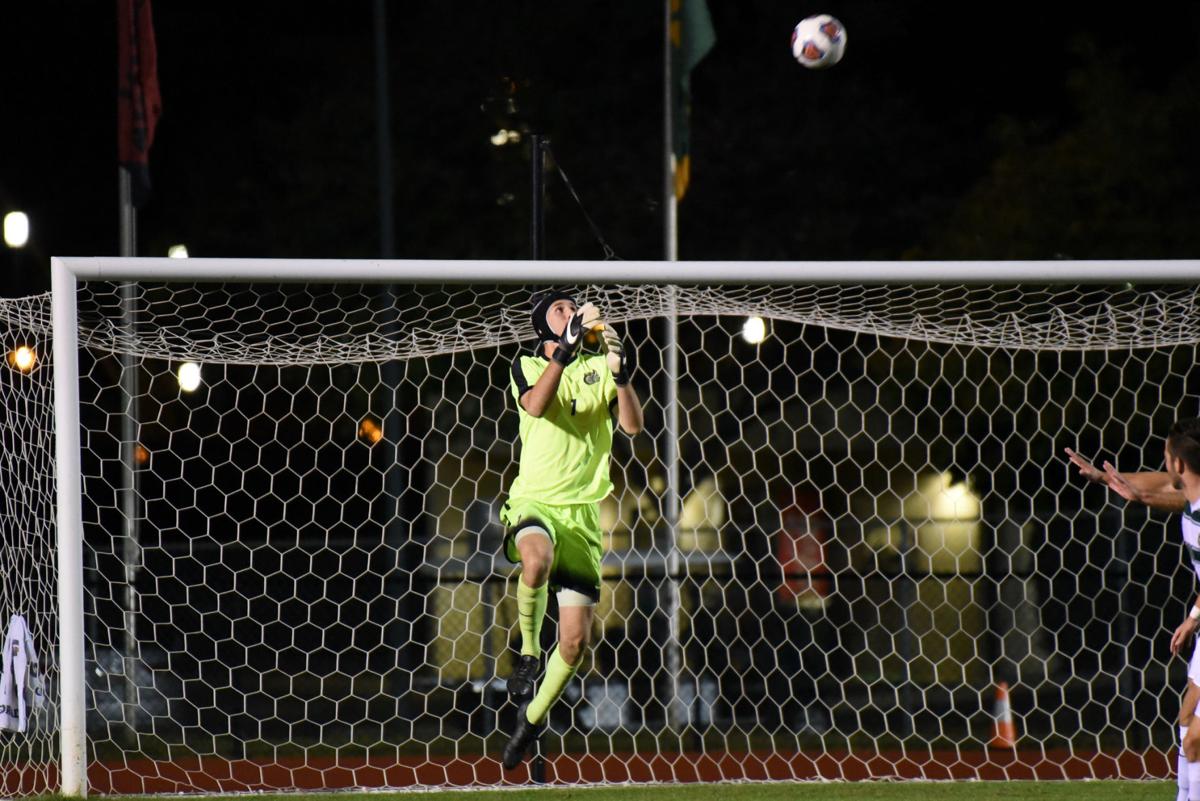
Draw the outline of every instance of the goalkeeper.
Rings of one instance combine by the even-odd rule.
[[[620,339],[590,302],[578,307],[570,293],[546,290],[532,296],[532,323],[539,340],[535,353],[518,357],[512,367],[511,390],[519,406],[521,451],[519,471],[500,516],[506,528],[504,543],[506,557],[522,566],[516,595],[523,648],[517,666],[507,682],[509,695],[518,705],[516,726],[502,753],[505,770],[517,767],[540,732],[549,711],[581,664],[589,639],[595,605],[600,595],[601,538],[598,503],[612,491],[609,470],[614,418],[626,435],[641,431],[644,413],[632,387]],[[558,643],[547,659],[545,676],[534,693],[540,670],[540,631],[551,586],[556,590],[559,608]],[[601,334],[604,353],[585,353],[580,346],[587,334]]]

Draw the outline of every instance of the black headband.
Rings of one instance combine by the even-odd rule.
[[[546,317],[551,305],[555,302],[561,300],[567,300],[577,304],[575,298],[571,293],[561,290],[542,290],[533,294],[531,298],[531,320],[533,328],[540,341],[558,340],[559,336],[549,327]]]

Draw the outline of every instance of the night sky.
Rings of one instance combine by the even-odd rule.
[[[693,74],[692,189],[680,208],[681,259],[1197,258],[1200,254],[1200,4],[1154,0],[1115,12],[1091,3],[956,3],[835,0],[815,5],[758,0],[709,0],[718,45]],[[544,132],[599,229],[622,259],[662,258],[662,6],[660,1],[512,0],[506,3],[390,2],[388,32],[397,257],[514,259],[529,256],[529,131]],[[195,256],[356,258],[380,256],[373,9],[370,1],[159,3],[153,5],[164,112],[151,155],[154,196],[140,215],[139,255],[163,255],[179,241]],[[50,255],[115,255],[118,251],[115,3],[6,3],[4,24],[0,212],[21,208],[31,216],[32,240],[23,252],[0,251],[6,296],[46,291]],[[790,59],[790,29],[802,17],[819,11],[838,15],[850,33],[845,61],[828,72],[809,72]],[[560,181],[549,181],[547,251],[550,258],[600,258],[604,253]],[[525,132],[520,143],[496,148],[489,139],[500,128]]]

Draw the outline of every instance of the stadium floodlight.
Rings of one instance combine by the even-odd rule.
[[[191,393],[198,389],[201,383],[201,368],[199,364],[191,361],[181,363],[177,371],[177,379],[180,389],[185,392]]]
[[[33,370],[37,362],[37,353],[33,348],[27,345],[21,345],[9,351],[7,359],[10,366],[22,372],[28,373]]]
[[[187,246],[184,244],[176,244],[168,247],[168,257],[180,259],[184,259],[189,257]]]
[[[767,333],[767,327],[763,318],[759,316],[750,316],[744,321],[741,334],[743,339],[750,344],[760,344],[765,340]]]
[[[29,217],[24,212],[14,211],[6,214],[3,221],[3,234],[5,243],[8,247],[16,249],[24,247],[28,242],[30,231]]]
[[[12,592],[55,658],[42,661],[63,722],[41,720],[24,738],[0,741],[0,753],[45,793],[144,794],[410,785],[477,786],[525,778],[501,773],[492,746],[513,712],[495,686],[513,666],[517,605],[496,516],[520,453],[512,364],[530,351],[529,290],[579,275],[578,296],[598,305],[631,352],[632,382],[647,408],[645,432],[613,448],[606,548],[594,654],[574,681],[574,699],[552,710],[543,746],[548,775],[569,781],[1088,777],[1162,778],[1174,763],[1178,732],[1162,713],[1187,677],[1160,638],[1166,598],[1189,599],[1178,562],[1178,529],[1130,508],[1115,516],[1104,487],[1069,483],[1063,445],[1156,468],[1162,449],[1150,439],[1198,396],[1189,379],[1200,356],[1200,261],[804,263],[467,261],[165,259],[52,259],[53,296],[0,301],[5,342],[46,342],[53,321],[52,369],[0,383],[1,418],[24,426],[5,438],[0,484],[16,536],[0,539],[0,562],[21,571]],[[131,564],[114,529],[124,485],[115,477],[126,447],[116,357],[132,358],[149,388],[169,383],[181,361],[203,363],[205,391],[184,404],[152,392],[141,398],[153,466],[138,474],[144,544]],[[1001,680],[1012,686],[1020,738],[1002,762],[989,755],[995,717],[980,712]],[[748,316],[762,319],[771,344],[755,357],[734,332]],[[136,334],[123,325],[126,282],[140,282]],[[366,418],[389,429],[376,447],[360,433]],[[138,615],[138,641],[124,645],[127,615]],[[793,588],[801,584],[821,602],[804,608]]]

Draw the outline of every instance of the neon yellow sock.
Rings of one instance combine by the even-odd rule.
[[[545,675],[537,693],[527,709],[526,715],[530,723],[539,724],[546,718],[550,707],[561,695],[567,684],[577,671],[577,665],[569,665],[559,656],[559,652],[556,647],[547,661]]]
[[[540,656],[540,634],[548,600],[548,585],[544,583],[536,588],[528,587],[523,580],[518,579],[517,600],[519,623],[522,636],[521,655]]]

